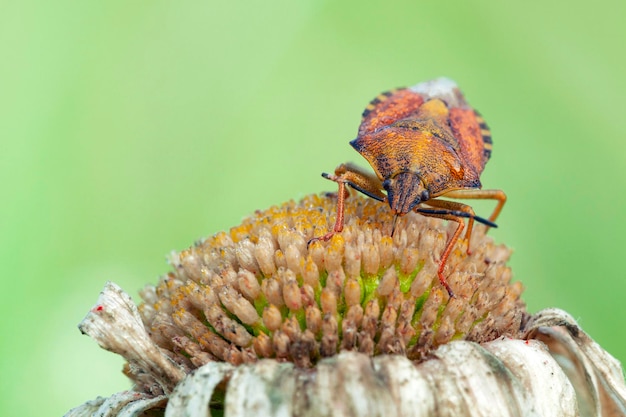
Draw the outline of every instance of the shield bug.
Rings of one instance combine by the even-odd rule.
[[[344,201],[347,195],[346,185],[374,199],[388,203],[396,219],[410,211],[458,223],[456,230],[449,239],[439,261],[438,278],[452,298],[453,293],[444,276],[446,261],[465,227],[464,218],[468,219],[465,237],[469,241],[475,220],[492,228],[507,198],[502,190],[481,190],[480,176],[491,154],[492,142],[489,129],[480,115],[469,106],[455,83],[444,77],[410,87],[393,90],[381,94],[371,101],[363,113],[357,137],[349,143],[365,158],[374,170],[375,175],[351,164],[340,164],[333,175],[321,174],[326,178],[339,183],[336,222],[332,231],[313,240],[327,240],[343,230],[344,216]],[[458,202],[441,199],[441,197],[457,199],[497,199],[497,205],[488,220],[477,216],[469,205]]]

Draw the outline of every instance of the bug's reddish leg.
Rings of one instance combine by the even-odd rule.
[[[439,267],[437,272],[440,283],[446,288],[450,297],[455,298],[454,294],[443,273],[449,256],[465,226],[462,218],[460,217],[449,214],[436,214],[420,212],[423,216],[433,217],[456,222],[458,223],[458,227],[448,241],[444,250],[441,255],[439,263]],[[429,200],[428,205],[434,200]]]
[[[380,180],[372,174],[366,172],[360,168],[351,164],[341,164],[335,170],[335,175],[322,174],[323,177],[338,183],[339,187],[337,203],[337,215],[335,224],[332,231],[322,236],[313,238],[309,240],[308,244],[318,240],[326,241],[332,238],[333,235],[342,231],[344,224],[345,200],[349,195],[346,185],[349,185],[356,190],[370,197],[380,201],[385,201],[386,195],[381,191],[382,187]]]
[[[498,202],[494,210],[489,218],[489,221],[495,222],[507,200],[506,194],[501,190],[488,190],[472,189],[470,190],[456,190],[448,192],[443,195],[447,198],[470,199],[486,199],[497,200]]]
[[[347,190],[344,182],[338,179],[334,180],[338,182],[338,189],[337,210],[336,221],[332,233],[329,233],[329,236],[322,240],[328,240],[334,233],[338,233],[342,231],[344,223],[345,203],[345,199],[347,196]]]
[[[494,198],[494,199],[498,200],[498,203],[492,214],[489,219],[490,221],[495,222],[495,221],[499,215],[507,199],[507,197],[505,193],[501,190],[484,190],[491,192],[488,194]]]
[[[381,190],[383,189],[381,181],[374,174],[367,172],[361,168],[350,163],[345,163],[338,166],[335,171],[335,179],[330,176],[324,176],[336,182],[338,177],[339,178],[356,190],[367,196],[375,199],[379,201],[387,201],[387,195]]]
[[[458,202],[443,200],[431,199],[424,203],[430,206],[440,208],[456,211],[461,211],[469,214],[468,219],[467,229],[465,234],[465,238],[467,241],[467,254],[470,255],[471,253],[470,245],[471,235],[473,229],[475,213],[471,206]]]
[[[344,224],[345,199],[347,196],[348,192],[345,186],[345,183],[342,179],[335,176],[325,175],[325,177],[334,181],[338,183],[337,208],[336,221],[332,231],[327,233],[324,235],[319,237],[315,237],[308,241],[308,245],[315,241],[321,240],[322,241],[326,241],[332,238],[333,235],[342,231]]]
[[[452,250],[464,228],[464,223],[462,219],[454,216],[451,216],[447,219],[458,222],[458,226],[454,233],[448,242],[446,247],[444,251],[441,256],[438,271],[438,277],[441,283],[446,289],[450,297],[453,298],[455,297],[453,292],[443,274],[447,260]]]

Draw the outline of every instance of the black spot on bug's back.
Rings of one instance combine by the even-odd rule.
[[[382,93],[377,96],[372,100],[370,102],[366,107],[362,114],[363,118],[367,117],[377,106],[386,100],[399,90],[397,88],[392,90],[386,91]]]

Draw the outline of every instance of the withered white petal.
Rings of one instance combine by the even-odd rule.
[[[578,415],[574,391],[566,377],[541,343],[508,339],[487,343],[484,348],[475,343],[459,341],[440,347],[435,353],[435,357],[418,365],[401,356],[385,355],[373,357],[355,352],[343,352],[336,356],[320,361],[313,370],[297,369],[290,363],[279,363],[273,360],[265,360],[235,368],[230,376],[225,403],[225,411],[227,416],[244,416],[248,415],[279,416],[305,415],[310,416],[375,416],[388,415],[414,417],[451,415],[466,416],[512,416],[565,417]],[[188,381],[195,373],[182,383],[187,389],[178,389],[172,395],[169,407],[175,404],[177,408],[193,399],[192,384]],[[210,363],[197,370],[208,374],[215,373],[215,363]],[[198,386],[194,388],[208,399],[212,393],[210,387]],[[205,413],[183,415],[205,417]],[[184,414],[170,414],[168,409],[167,417],[179,416]],[[207,408],[197,407],[199,413]]]
[[[250,415],[251,411],[260,416],[294,416],[294,400],[305,393],[297,391],[296,383],[298,372],[292,363],[280,363],[274,360],[262,360],[255,364],[240,366],[233,371],[226,395],[224,407],[225,415],[239,416]]]
[[[63,417],[89,417],[93,416],[104,402],[107,398],[99,397],[95,398],[95,399],[88,401],[83,404],[68,411]]]
[[[135,391],[133,400],[124,405],[119,411],[115,412],[112,409],[110,414],[95,414],[96,416],[111,417],[136,417],[143,416],[146,411],[164,407],[167,402],[167,395],[162,395],[154,397],[147,395],[138,396]]]
[[[186,376],[168,397],[166,416],[210,416],[209,402],[219,384],[227,381],[224,409],[229,417],[254,415],[277,416],[372,416],[389,415],[410,417],[455,415],[464,416],[616,416],[625,415],[626,390],[619,363],[588,337],[568,314],[556,309],[549,309],[536,314],[525,326],[526,336],[540,340],[521,340],[505,338],[482,344],[464,341],[449,342],[434,351],[431,358],[417,364],[402,356],[387,355],[371,356],[346,350],[335,356],[322,360],[312,369],[301,369],[291,364],[269,359],[239,366],[221,362],[211,362]],[[119,340],[137,336],[137,330],[127,322],[141,323],[127,304],[127,296],[115,284],[108,284],[98,303],[80,327],[94,337],[111,338],[114,332]],[[98,399],[70,411],[67,417],[82,417],[97,412],[105,416],[131,416],[154,407],[162,409],[166,396],[156,397],[136,392],[124,391],[105,400]],[[133,355],[152,357],[154,347],[145,342],[133,347],[134,353],[130,355],[120,347],[127,347],[114,338],[100,344],[135,360]],[[113,316],[124,317],[116,331],[94,331],[94,323],[111,321]]]
[[[393,403],[397,404],[397,415],[401,416],[422,415],[428,415],[428,413],[435,409],[436,399],[432,394],[431,381],[426,374],[416,366],[408,366],[406,357],[397,355],[389,355],[389,356],[375,360],[373,365],[377,373],[383,381],[387,384]]]
[[[91,417],[95,416],[102,417],[136,417],[141,415],[145,412],[157,408],[163,408],[167,400],[167,396],[163,395],[157,397],[148,394],[140,393],[133,391],[123,391],[113,395],[107,399],[99,397],[80,406],[69,411],[64,417]]]
[[[557,362],[567,375],[576,391],[581,415],[608,416],[626,416],[626,386],[621,366],[617,360],[604,350],[580,328],[572,316],[561,310],[552,308],[543,310],[534,315],[525,328],[527,337],[539,340],[546,345]]]
[[[197,369],[187,376],[175,389],[168,403],[165,415],[167,417],[178,417],[189,416],[206,417],[210,416],[209,409],[210,400],[217,385],[225,379],[234,368],[230,363],[218,362],[212,362]]]
[[[129,295],[122,290],[116,283],[107,282],[98,299],[97,303],[90,311],[79,325],[80,330],[94,339],[102,348],[119,354],[127,360],[132,368],[136,367],[142,374],[151,378],[164,392],[168,392],[184,377],[185,373],[174,362],[169,359],[151,339],[145,329],[137,308]]]
[[[307,386],[311,387],[306,394],[308,398],[306,412],[316,416],[330,415],[345,416],[389,416],[398,415],[398,406],[393,400],[391,393],[384,381],[378,374],[373,365],[377,358],[372,359],[369,355],[346,351],[322,361],[315,367],[315,374],[307,374],[301,371],[299,377],[309,379]],[[405,363],[410,363],[407,359]]]
[[[551,356],[545,345],[540,342],[533,340],[526,341],[520,340],[505,339],[487,343],[482,346],[499,359],[512,374],[511,383],[515,385],[517,406],[519,410],[519,415],[526,416],[556,416],[561,417],[578,416],[576,394],[569,380],[558,364]]]

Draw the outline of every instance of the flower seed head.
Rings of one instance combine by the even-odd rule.
[[[147,286],[141,294],[144,301],[139,310],[153,341],[178,363],[185,363],[191,370],[209,361],[225,361],[235,365],[264,358],[278,358],[302,367],[312,366],[323,357],[332,356],[343,350],[352,350],[374,355],[389,353],[403,354],[412,360],[423,360],[434,349],[452,340],[484,342],[503,336],[518,337],[526,312],[521,298],[522,285],[511,281],[511,272],[506,263],[511,251],[503,245],[495,245],[482,226],[477,226],[472,234],[471,255],[466,254],[468,242],[460,240],[448,260],[445,273],[457,297],[451,299],[436,277],[439,258],[456,224],[448,225],[441,220],[410,213],[399,218],[392,237],[393,215],[386,204],[354,195],[346,201],[344,230],[325,242],[310,240],[327,232],[334,223],[336,199],[331,195],[311,195],[296,203],[292,201],[254,214],[228,232],[219,233],[172,257],[173,271],[162,277],[157,286]]]

